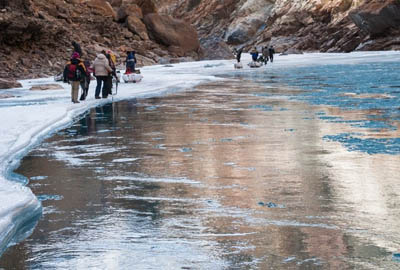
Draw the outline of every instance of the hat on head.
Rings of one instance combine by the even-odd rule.
[[[74,52],[71,57],[71,59],[76,59],[80,57],[80,54],[78,52]]]

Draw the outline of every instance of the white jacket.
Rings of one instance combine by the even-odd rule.
[[[107,76],[112,72],[112,68],[110,67],[109,62],[105,55],[103,54],[98,54],[93,64],[94,74],[96,76]]]

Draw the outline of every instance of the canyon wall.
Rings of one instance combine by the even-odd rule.
[[[71,40],[79,42],[85,52],[85,58],[93,60],[96,54],[104,49],[110,49],[123,59],[127,50],[132,49],[137,51],[140,64],[164,63],[169,61],[232,58],[232,47],[242,47],[249,49],[254,46],[262,47],[272,44],[278,52],[296,53],[304,51],[337,52],[348,52],[356,50],[400,50],[400,0],[12,0],[0,0],[0,73],[0,77],[27,77],[51,75],[61,70],[71,52]]]
[[[145,65],[154,64],[165,58],[179,61],[186,58],[196,60],[200,59],[200,47],[196,29],[186,22],[168,15],[158,13],[156,6],[151,0],[122,0],[118,1],[94,0],[0,0],[0,66],[0,78],[28,78],[50,76],[62,71],[72,52],[72,41],[79,42],[84,52],[83,59],[94,60],[97,54],[104,50],[112,50],[117,56],[121,65],[128,50],[136,50],[139,65]]]
[[[400,49],[400,12],[400,0],[395,0],[175,0],[158,0],[159,11],[167,13],[186,20],[193,24],[198,31],[202,45],[206,50],[206,58],[208,49],[211,45],[218,48],[222,57],[227,46],[244,46],[248,49],[253,46],[265,46],[273,43],[277,51],[299,52],[304,51],[339,52],[348,52],[356,50],[395,50]]]

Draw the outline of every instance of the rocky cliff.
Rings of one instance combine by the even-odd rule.
[[[400,0],[12,0],[0,0],[0,53],[1,61],[0,77],[26,77],[50,75],[61,70],[71,51],[71,40],[81,43],[87,58],[93,59],[97,53],[103,49],[111,49],[122,57],[129,48],[137,50],[140,64],[150,64],[170,59],[201,59],[232,58],[231,49],[236,46],[252,47],[273,44],[278,52],[320,51],[325,52],[347,52],[355,50],[388,50],[400,48]]]
[[[256,45],[263,46],[273,43],[278,51],[290,51],[295,52],[302,51],[347,52],[357,50],[388,50],[400,48],[400,0],[394,0],[175,0],[158,0],[159,11],[190,21],[198,31],[201,43],[205,50],[205,56],[213,58],[208,52],[218,53],[220,57],[227,55],[226,45],[250,47]]]
[[[52,75],[62,70],[72,51],[71,41],[75,41],[81,44],[84,53],[83,58],[93,60],[98,52],[110,49],[118,55],[121,63],[128,49],[136,49],[139,64],[151,64],[159,62],[163,58],[175,59],[185,57],[192,59],[199,59],[199,44],[196,30],[188,23],[164,14],[158,14],[155,4],[150,0],[109,0],[11,0],[0,0],[0,78],[28,78],[41,76]]]

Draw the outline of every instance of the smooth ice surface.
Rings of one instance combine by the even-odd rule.
[[[217,80],[222,80],[221,75],[259,81],[264,78],[266,83],[286,84],[296,89],[314,90],[319,87],[321,91],[305,92],[301,99],[316,105],[325,105],[364,110],[384,110],[384,117],[397,117],[398,85],[393,83],[393,73],[382,77],[382,71],[387,64],[393,65],[393,69],[397,69],[400,56],[399,52],[362,52],[347,54],[313,54],[277,56],[274,64],[257,70],[251,69],[245,65],[245,69],[238,71],[233,70],[233,61],[209,61],[177,64],[172,67],[156,66],[141,68],[144,79],[140,84],[120,84],[117,96],[112,97],[114,101],[137,97],[149,97],[187,89],[202,82]],[[88,109],[112,101],[111,97],[106,100],[94,100],[95,82],[92,82],[87,100],[78,104],[71,104],[69,85],[63,85],[64,90],[42,91],[29,91],[30,86],[46,83],[53,83],[52,77],[43,79],[22,81],[23,89],[2,90],[2,92],[11,94],[17,97],[0,100],[0,114],[3,120],[0,129],[0,194],[1,201],[0,212],[0,252],[10,243],[20,238],[17,231],[40,213],[40,202],[27,187],[16,178],[12,182],[8,180],[13,176],[10,170],[18,166],[18,161],[29,149],[60,128],[67,126]],[[340,142],[351,150],[361,150],[370,149],[367,153],[397,154],[400,150],[396,150],[399,143],[397,138],[370,138],[350,133],[333,134],[324,137],[328,140]],[[371,114],[370,119],[351,119],[350,125],[362,128],[397,130],[396,126],[376,118],[376,114]],[[353,78],[355,83],[366,76],[371,77],[371,85],[367,91],[360,89],[347,88],[349,80]],[[343,72],[343,81],[329,81],[329,77],[318,79],[322,75],[334,70]],[[56,159],[69,160],[69,165],[73,166],[81,161],[80,157],[69,157],[61,151]],[[302,69],[313,70],[316,77],[315,84],[309,84],[311,78],[302,76]],[[265,112],[273,110],[271,106],[253,105],[249,108]],[[363,65],[376,65],[376,74],[364,73]],[[176,150],[189,156],[193,150],[189,147],[184,147]],[[270,69],[272,75],[266,78],[263,69]],[[343,118],[331,118],[326,121],[349,121]],[[343,89],[338,97],[331,94],[338,89]],[[242,62],[247,63],[250,58],[246,53]],[[325,117],[321,115],[304,115],[304,117]],[[158,108],[149,106],[146,110],[155,110]],[[164,145],[159,143],[156,148],[163,149]],[[112,149],[100,149],[98,151],[115,151]],[[380,100],[378,109],[374,99]],[[344,102],[341,97],[352,97]],[[288,128],[287,132],[293,132],[296,130]],[[352,70],[355,65],[361,70]],[[241,169],[251,171],[251,167]],[[365,102],[353,102],[358,99]],[[243,126],[248,123],[236,123]],[[387,149],[391,143],[395,146]],[[393,89],[390,94],[386,89]],[[116,158],[115,163],[122,161]],[[155,141],[158,135],[154,134]],[[20,233],[25,235],[25,230]],[[283,111],[287,108],[279,108]]]

